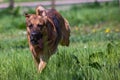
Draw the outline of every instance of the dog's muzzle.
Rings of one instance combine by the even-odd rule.
[[[39,32],[37,32],[33,31],[30,35],[30,42],[34,45],[35,45],[39,44],[39,40],[42,39],[42,34]]]

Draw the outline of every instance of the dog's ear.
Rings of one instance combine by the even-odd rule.
[[[28,18],[30,17],[30,14],[26,13],[24,13],[25,17]]]
[[[42,17],[46,16],[46,12],[44,7],[40,6],[39,5],[36,9],[36,14],[40,16],[44,16]]]

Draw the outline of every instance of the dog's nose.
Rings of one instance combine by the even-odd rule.
[[[37,36],[38,33],[36,32],[32,32],[31,35],[32,36],[34,37]]]
[[[38,44],[38,40],[42,38],[42,34],[39,32],[32,32],[30,35],[30,40],[32,44]]]
[[[37,37],[38,33],[36,32],[32,32],[30,35],[30,40],[32,44],[37,44],[38,43],[37,40],[38,40]]]
[[[31,35],[33,38],[37,38],[38,39],[42,38],[42,34],[39,32],[32,32]]]

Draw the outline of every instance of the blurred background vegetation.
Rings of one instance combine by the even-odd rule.
[[[26,34],[26,26],[25,21],[24,12],[33,13],[35,13],[35,7],[22,7],[8,8],[0,9],[0,80],[120,80],[120,26],[120,10],[119,1],[115,0],[111,2],[105,2],[101,3],[97,2],[81,4],[59,6],[55,6],[55,7],[61,14],[64,17],[69,21],[71,28],[71,35],[70,40],[71,42],[69,47],[65,47],[59,46],[58,50],[55,55],[52,56],[48,62],[48,64],[46,68],[41,74],[37,73],[37,72],[36,68],[32,59],[31,52],[29,51],[27,39]],[[45,6],[46,8],[50,8],[50,6]],[[4,2],[8,2],[7,0]],[[22,0],[19,1],[22,2]]]

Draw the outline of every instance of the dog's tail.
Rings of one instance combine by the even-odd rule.
[[[71,32],[69,22],[68,23],[67,19],[64,19],[65,24],[64,29],[63,31],[62,29],[62,37],[61,42],[60,42],[62,46],[69,46],[70,40],[69,41],[70,35],[70,30]]]

